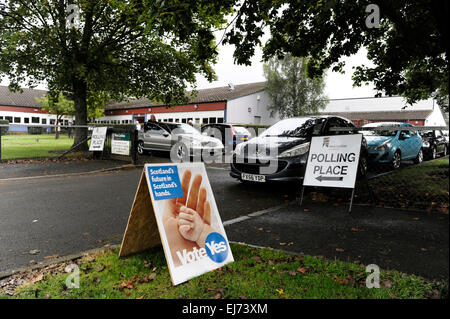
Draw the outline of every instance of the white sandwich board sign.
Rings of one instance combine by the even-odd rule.
[[[229,243],[218,210],[205,168],[204,163],[160,163],[145,165],[132,207],[119,255],[121,257],[140,252],[162,243],[173,285],[177,285],[190,279],[223,266],[234,261]]]
[[[362,134],[353,134],[349,135],[340,135],[313,137],[311,143],[303,184],[303,186],[336,187],[337,188],[354,188],[357,176],[362,138]]]

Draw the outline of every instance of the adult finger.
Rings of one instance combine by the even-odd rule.
[[[210,207],[209,201],[205,201],[204,206],[204,211],[203,220],[206,224],[210,225],[211,223],[211,205]]]
[[[185,205],[189,189],[189,186],[191,178],[192,173],[191,170],[187,169],[183,174],[182,178],[181,183],[183,194],[184,196],[180,198],[177,199],[177,203],[182,204],[180,205]]]
[[[207,194],[206,193],[206,189],[203,187],[201,187],[199,193],[197,205],[196,210],[197,212],[203,220],[204,210],[204,206],[206,199]]]
[[[195,210],[197,206],[198,198],[199,191],[202,180],[202,176],[200,174],[196,174],[194,178],[191,186],[187,203],[187,207]]]

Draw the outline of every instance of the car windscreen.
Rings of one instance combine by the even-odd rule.
[[[165,123],[170,129],[170,131],[172,131],[176,129],[176,134],[201,134],[198,130],[191,126],[187,124],[179,123],[181,124]]]
[[[234,131],[238,134],[242,135],[246,135],[250,136],[251,135],[249,131],[244,127],[238,126],[233,126]]]
[[[310,137],[316,124],[317,120],[316,118],[293,118],[280,121],[267,129],[261,136],[270,137],[268,136],[287,137]]]
[[[365,136],[396,136],[396,135],[398,131],[396,130],[385,130],[379,129],[375,130],[371,129],[375,127],[380,128],[387,126],[385,127],[391,127],[398,126],[400,125],[390,124],[385,124],[387,125],[369,126],[363,126],[362,128],[363,130],[359,132],[361,133]]]
[[[425,130],[423,131],[419,131],[419,134],[423,137],[434,137],[434,134],[432,130]]]

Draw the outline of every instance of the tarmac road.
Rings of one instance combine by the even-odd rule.
[[[422,213],[376,208],[354,207],[354,213],[349,217],[344,206],[336,207],[332,205],[305,202],[301,209],[292,203],[298,190],[293,184],[243,184],[229,177],[229,170],[221,166],[206,168],[222,220],[226,225],[229,240],[313,255],[321,255],[332,259],[336,258],[365,264],[376,263],[383,269],[395,269],[433,279],[448,279],[448,215]],[[117,244],[121,241],[142,169],[128,169],[100,173],[53,177],[7,180],[0,181],[0,273],[46,260],[56,254],[63,256],[110,244]]]
[[[26,266],[34,262],[42,261],[46,257],[57,254],[62,256],[79,252],[104,245],[120,243],[127,223],[129,213],[142,169],[129,169],[117,171],[61,177],[50,177],[0,181],[0,272]],[[228,169],[210,168],[208,174],[223,221],[276,205],[293,198],[286,193],[288,189],[280,188],[276,190],[247,187],[229,177]],[[34,254],[36,250],[40,253]]]

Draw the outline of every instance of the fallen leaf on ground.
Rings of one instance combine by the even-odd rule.
[[[32,281],[30,282],[35,283],[42,280],[44,277],[44,275],[43,274],[39,274],[37,275],[30,280]]]
[[[305,274],[307,270],[306,268],[300,267],[296,269],[298,270],[297,271],[303,274]]]

